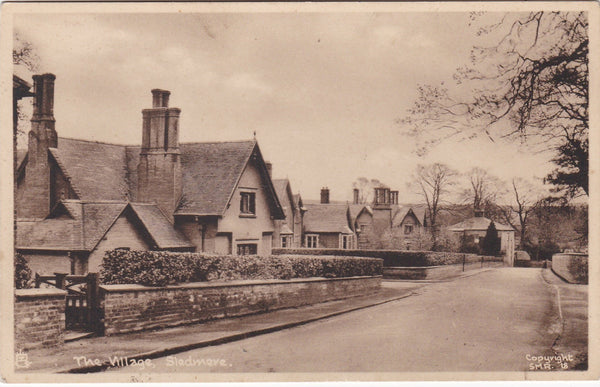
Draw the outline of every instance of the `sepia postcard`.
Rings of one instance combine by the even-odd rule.
[[[1,209],[0,256],[2,324],[1,376],[8,383],[119,382],[308,382],[596,380],[600,377],[598,355],[598,224],[600,8],[598,2],[370,2],[364,3],[4,2],[1,7]]]

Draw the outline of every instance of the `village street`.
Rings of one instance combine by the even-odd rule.
[[[556,287],[546,282],[540,269],[501,268],[450,281],[417,285],[414,295],[407,298],[282,331],[222,345],[194,350],[152,360],[153,368],[145,371],[156,372],[379,372],[468,371],[524,371],[536,364],[535,357],[557,355],[551,349],[561,330]],[[405,282],[384,282],[385,287],[408,287],[416,284]],[[563,343],[560,351],[566,355],[571,352],[568,343]],[[127,367],[110,371],[131,373],[133,369]],[[587,302],[580,305],[580,312],[586,314]]]

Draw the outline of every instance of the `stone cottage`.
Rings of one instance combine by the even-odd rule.
[[[484,216],[484,210],[475,210],[474,216],[449,227],[449,230],[456,236],[457,240],[465,240],[477,244],[485,237],[488,228],[492,220]],[[513,227],[498,222],[494,222],[495,227],[498,231],[498,235],[501,241],[500,252],[505,255],[505,262],[511,267],[514,263],[515,241],[515,231]]]
[[[293,194],[290,183],[288,179],[273,179],[273,184],[278,198],[280,202],[285,215],[285,219],[276,221],[276,229],[273,242],[274,247],[286,248],[301,247],[302,243],[303,220],[306,210],[303,206],[303,202],[299,194]]]
[[[304,216],[304,247],[309,248],[329,248],[352,249],[356,247],[356,240],[351,219],[349,205],[347,204],[330,203],[329,192],[329,188],[321,188],[321,199],[319,203],[309,204],[305,204],[306,212]]]
[[[34,76],[34,106],[27,152],[20,153],[15,170],[17,225],[16,249],[25,255],[34,272],[51,273],[56,271],[80,274],[98,269],[105,250],[116,248],[193,251],[226,254],[270,254],[277,221],[286,218],[256,140],[201,143],[179,143],[179,123],[180,109],[168,106],[170,91],[152,89],[152,108],[142,110],[142,144],[135,146],[112,144],[58,137],[53,110],[55,75],[49,74]]]

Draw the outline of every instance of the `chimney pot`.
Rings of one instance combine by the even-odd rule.
[[[329,204],[330,200],[329,199],[329,190],[327,187],[323,187],[321,190],[321,204]]]
[[[170,91],[159,89],[155,89],[151,90],[153,97],[152,107],[155,108],[168,107],[169,103],[169,101]]]
[[[53,120],[54,84],[56,78],[54,74],[48,73],[40,75],[33,75],[34,85],[34,102],[33,119],[40,119]]]
[[[353,200],[354,204],[359,204],[359,190],[358,188],[354,188],[353,191]]]

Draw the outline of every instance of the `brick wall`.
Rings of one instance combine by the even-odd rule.
[[[65,301],[66,291],[57,289],[17,289],[15,292],[14,315],[15,339],[15,350],[22,350],[43,347],[54,347],[64,343],[65,316]]]
[[[558,254],[554,254],[552,258],[552,270],[559,276],[568,282],[573,283],[584,284],[588,283],[588,254],[566,253],[560,253]]]
[[[104,311],[104,329],[107,336],[121,333],[194,323],[219,318],[244,315],[277,309],[301,306],[367,294],[379,291],[382,277],[359,277],[332,279],[313,279],[233,281],[225,283],[193,283],[176,286],[160,287],[147,287],[139,285],[101,285],[101,306]]]

